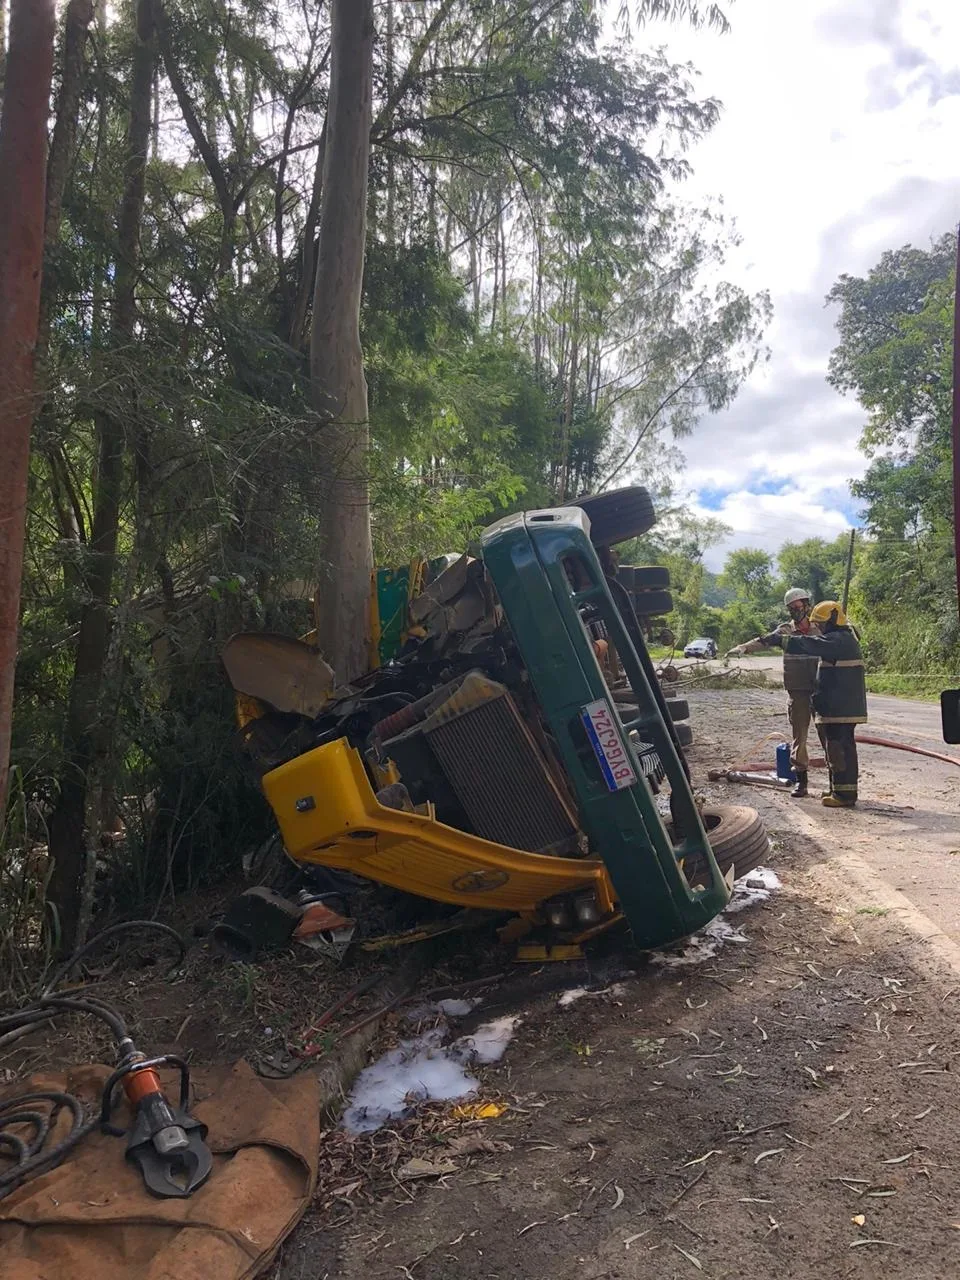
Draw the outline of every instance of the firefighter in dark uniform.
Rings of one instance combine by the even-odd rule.
[[[830,782],[829,791],[822,796],[822,805],[832,808],[853,808],[858,799],[858,760],[854,726],[867,721],[867,710],[864,663],[859,641],[840,604],[835,601],[824,601],[817,604],[810,613],[810,622],[819,634],[782,636],[782,644],[786,654],[800,654],[820,659],[813,701],[817,730],[826,755]]]

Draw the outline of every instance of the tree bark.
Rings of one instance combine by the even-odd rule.
[[[34,384],[34,357],[38,323],[42,266],[45,189],[46,132],[52,74],[54,31],[54,0],[15,0],[11,7],[9,53],[0,126],[0,401],[0,814],[6,804],[23,555]]]
[[[396,186],[395,157],[392,147],[387,150],[386,165],[386,221],[385,236],[386,242],[390,247],[394,247],[396,236]],[[387,100],[392,100],[395,90],[395,29],[393,0],[386,0],[386,30],[385,49]]]
[[[64,738],[64,761],[57,802],[51,817],[49,848],[55,864],[47,895],[57,909],[61,949],[70,951],[76,940],[82,886],[89,860],[96,857],[96,835],[87,831],[87,793],[91,775],[110,730],[100,719],[103,683],[110,642],[112,597],[125,467],[125,422],[116,412],[101,410],[96,416],[98,456],[91,535],[85,568],[86,601],[81,615]],[[147,157],[150,139],[155,40],[151,0],[137,0],[137,23],[131,75],[129,115],[125,145],[124,183],[119,215],[112,318],[108,342],[114,353],[133,342],[136,323],[136,291]],[[135,381],[126,378],[131,417],[136,416]]]
[[[86,73],[86,39],[94,14],[94,0],[70,0],[65,16],[60,86],[56,102],[54,126],[47,160],[44,241],[45,261],[49,260],[59,241],[64,196],[75,156],[80,107]],[[51,379],[47,364],[52,316],[56,306],[57,294],[55,273],[46,270],[42,282],[36,356],[43,398],[37,409],[37,438],[34,445],[46,459],[61,540],[78,552],[86,532],[70,486],[69,471],[62,445],[50,429],[48,396]],[[63,557],[64,584],[69,592],[75,594],[78,587],[78,554]]]
[[[94,0],[70,0],[65,16],[62,67],[54,126],[47,165],[46,205],[44,234],[46,247],[54,246],[59,236],[62,217],[62,205],[70,170],[74,160],[81,98],[85,76],[85,49],[88,31],[94,15]],[[49,291],[45,291],[44,302],[50,297]]]
[[[7,15],[8,5],[7,0],[0,0],[0,95],[3,92],[5,77],[7,46]]]
[[[372,567],[368,469],[369,433],[367,391],[359,332],[372,104],[373,0],[332,0],[331,71],[316,277],[311,334],[311,379],[314,407],[328,419],[322,436],[326,457],[320,532],[326,571],[318,638],[321,648],[340,680],[350,680],[367,669],[370,628],[369,602]]]
[[[290,343],[299,350],[305,349],[307,318],[315,289],[317,247],[316,236],[321,204],[326,147],[327,123],[325,118],[319,142],[317,162],[309,205],[305,221],[303,234],[299,280],[290,328]]]

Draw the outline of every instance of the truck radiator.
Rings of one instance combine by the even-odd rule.
[[[576,817],[548,772],[547,766],[508,689],[479,672],[470,672],[453,694],[430,714],[422,725],[424,739],[477,836],[520,850],[545,853],[573,852],[577,848],[578,828]]]

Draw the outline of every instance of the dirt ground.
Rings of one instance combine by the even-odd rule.
[[[508,971],[489,988],[472,1022],[514,1013],[522,1020],[503,1060],[482,1075],[482,1098],[506,1104],[498,1119],[462,1120],[438,1103],[375,1135],[353,1138],[332,1125],[324,1136],[315,1206],[284,1246],[271,1280],[447,1280],[452,1277],[540,1280],[697,1277],[875,1277],[937,1280],[960,1273],[960,1122],[955,1085],[960,968],[950,967],[960,874],[956,779],[948,767],[906,756],[863,753],[863,805],[854,813],[828,813],[813,799],[799,803],[772,791],[706,783],[707,769],[757,750],[767,759],[785,726],[782,690],[742,689],[693,691],[693,779],[710,799],[756,806],[767,823],[781,891],[731,919],[744,936],[701,964],[675,969],[608,946],[581,963],[532,969],[515,966],[480,933],[447,940],[422,989]],[[104,994],[123,1004],[144,1044],[157,1051],[179,1048],[199,1064],[255,1055],[301,1039],[317,1014],[370,968],[390,970],[396,959],[380,954],[338,972],[309,953],[283,952],[258,965],[231,964],[197,939],[176,982],[157,984],[154,969],[105,973]],[[0,1060],[0,1084],[50,1060],[64,1040],[53,1033],[14,1046]],[[76,1027],[75,1058],[104,1058],[107,1044]],[[402,1166],[413,1156],[447,1169],[444,1175],[405,1180]],[[918,942],[913,909],[934,920],[935,940]],[[332,1033],[373,1008],[371,995],[346,1012]],[[399,1018],[390,1020],[377,1051],[404,1034]],[[563,1006],[560,993],[580,986],[591,992]],[[187,914],[204,920],[210,904],[192,903]]]
[[[812,805],[799,829],[794,802],[779,794],[713,785],[704,788],[712,798],[753,804],[763,812],[773,843],[770,861],[784,885],[768,902],[734,917],[746,937],[699,966],[666,969],[629,954],[607,955],[554,976],[515,970],[476,1016],[514,1010],[523,1020],[503,1062],[485,1073],[484,1096],[510,1104],[501,1118],[453,1126],[438,1108],[389,1132],[356,1139],[331,1131],[315,1209],[287,1243],[275,1271],[276,1280],[482,1277],[544,1279],[619,1277],[907,1277],[938,1280],[960,1271],[960,1121],[955,1080],[960,976],[900,925],[897,915],[847,882],[834,858],[846,828],[815,828]],[[703,782],[707,768],[762,736],[782,714],[782,692],[742,690],[694,694],[694,779]],[[410,1182],[397,1179],[399,1164],[411,1154],[450,1163],[447,1175]],[[882,838],[887,818],[870,810],[840,816],[863,844]],[[598,988],[566,1007],[537,981]]]

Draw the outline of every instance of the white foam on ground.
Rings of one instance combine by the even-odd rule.
[[[501,1059],[521,1020],[520,1016],[506,1016],[481,1026],[470,1035],[459,1039],[451,1046],[450,1053],[460,1060],[473,1061],[485,1064],[495,1063]]]
[[[558,1002],[559,1007],[568,1007],[586,996],[597,997],[608,995],[614,998],[620,998],[626,994],[626,987],[621,983],[615,983],[608,987],[596,990],[585,987],[571,988],[560,995]]]
[[[458,1018],[466,1016],[482,1002],[478,997],[471,999],[443,999],[439,1001],[418,1006],[405,1014],[406,1020],[410,1022],[420,1022],[441,1016],[449,1018]]]
[[[591,993],[584,987],[579,987],[570,989],[561,994],[558,1001],[559,1007],[567,1007]]]
[[[655,963],[668,968],[683,968],[696,965],[714,957],[727,942],[745,943],[749,940],[742,932],[726,922],[721,915],[715,918],[696,934],[691,936],[683,945],[684,949],[682,953],[660,952],[653,953],[652,958]]]
[[[768,900],[773,892],[781,887],[781,881],[770,868],[759,867],[734,882],[731,899],[724,911],[683,944],[683,952],[679,954],[667,951],[654,952],[651,957],[654,963],[670,968],[681,968],[693,966],[712,958],[728,943],[746,943],[749,937],[723,917],[728,914],[735,914],[747,908]]]
[[[445,999],[438,1002],[438,1007],[441,1013],[448,1017],[464,1017],[482,1002],[479,998],[472,999]]]
[[[758,867],[735,882],[733,894],[730,902],[725,909],[726,914],[734,914],[746,908],[768,900],[772,893],[781,887],[781,882],[773,870],[765,867]]]
[[[496,1062],[502,1057],[521,1018],[515,1016],[501,1018],[480,1027],[472,1034],[445,1046],[447,1027],[437,1027],[419,1036],[403,1041],[359,1074],[340,1122],[352,1133],[374,1132],[392,1120],[409,1114],[417,1104],[432,1100],[450,1101],[476,1094],[479,1082],[465,1069],[471,1064]]]

